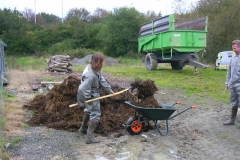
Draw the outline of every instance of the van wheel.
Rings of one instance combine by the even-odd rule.
[[[154,54],[155,53],[148,53],[145,58],[145,63],[147,71],[148,70],[156,70],[157,66],[158,63],[157,58]]]

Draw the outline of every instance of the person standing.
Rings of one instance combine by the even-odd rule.
[[[85,143],[87,144],[94,143],[99,143],[99,141],[93,138],[93,134],[97,124],[99,122],[101,114],[100,106],[100,102],[99,100],[88,103],[85,103],[86,100],[94,99],[95,98],[100,97],[99,90],[100,85],[106,91],[111,94],[115,94],[114,93],[111,88],[111,87],[107,82],[103,76],[101,72],[102,66],[103,68],[104,57],[102,54],[96,53],[91,56],[93,57],[92,58],[90,64],[86,66],[85,70],[84,68],[84,73],[82,74],[81,83],[78,88],[77,99],[79,107],[80,106],[85,106],[83,120],[82,124],[79,130],[80,133],[87,134],[85,139]],[[90,121],[88,125],[88,128],[86,127],[89,120],[90,118]]]
[[[231,113],[231,115],[230,120],[227,121],[222,124],[227,125],[235,125],[235,121],[238,110],[238,107],[240,107],[240,40],[234,40],[232,43],[232,48],[233,50],[236,54],[231,58],[229,66],[226,77],[226,87],[230,92]]]

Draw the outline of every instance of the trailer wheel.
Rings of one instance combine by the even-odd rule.
[[[132,116],[134,117],[130,117],[127,122],[126,124],[129,126],[126,128],[127,132],[131,135],[138,135],[142,133],[144,125],[144,123],[140,123],[138,119],[139,117],[139,116]],[[140,121],[143,121],[143,119],[141,116],[140,119]]]
[[[182,70],[184,66],[183,62],[179,61],[175,61],[177,62],[171,62],[171,66],[173,70]]]
[[[156,70],[157,66],[158,63],[157,58],[153,53],[148,53],[145,58],[145,63],[147,71],[148,70]]]

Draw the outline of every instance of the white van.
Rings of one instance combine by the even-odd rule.
[[[232,51],[222,51],[224,52],[219,52],[217,57],[215,70],[227,70],[228,68],[229,62],[230,64],[230,60],[235,53]]]

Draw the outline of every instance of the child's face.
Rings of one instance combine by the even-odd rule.
[[[103,67],[104,61],[103,61],[101,65],[97,68],[94,70],[97,72],[101,71],[102,67]]]
[[[238,54],[240,53],[240,47],[238,45],[234,44],[233,46],[232,44],[232,48],[235,53]]]

